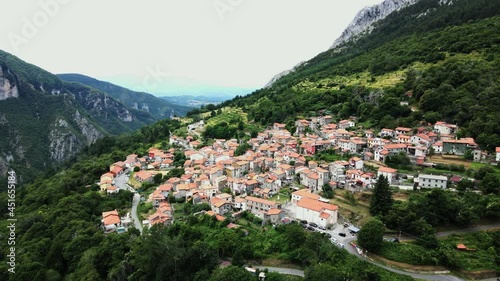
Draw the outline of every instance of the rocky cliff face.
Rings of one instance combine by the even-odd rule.
[[[81,133],[86,139],[86,144],[91,144],[98,140],[99,138],[103,137],[103,134],[85,118],[79,113],[78,109],[74,115],[74,120],[78,127]]]
[[[393,12],[414,4],[420,0],[386,0],[380,4],[362,9],[355,17],[353,21],[349,25],[343,32],[341,36],[336,40],[330,48],[332,49],[339,47],[344,43],[356,38],[356,37],[372,30],[373,24],[382,19],[383,19]],[[282,72],[276,75],[266,84],[264,88],[267,88],[271,86],[282,77],[291,73],[295,72],[297,68],[305,64],[307,62],[301,62],[291,69]],[[452,0],[441,0],[440,1],[448,2]]]
[[[57,161],[62,161],[77,153],[82,146],[81,142],[75,134],[71,132],[71,128],[67,121],[62,119],[57,119],[54,125],[54,128],[50,131],[49,136],[49,151],[51,159]]]
[[[283,77],[291,73],[295,72],[297,68],[307,63],[303,61],[294,66],[292,69],[286,70],[274,76],[264,87],[265,88],[267,88],[271,86],[278,80],[282,77]]]
[[[8,98],[18,98],[19,96],[19,92],[17,86],[9,81],[8,79],[4,77],[2,67],[0,67],[0,100],[4,100]]]
[[[56,163],[69,159],[85,146],[93,143],[105,135],[119,134],[132,131],[155,121],[154,117],[148,112],[135,110],[126,106],[114,98],[103,92],[78,83],[69,83],[61,80],[56,76],[44,70],[0,50],[0,177],[4,175],[8,168],[24,169],[25,175],[41,172]]]
[[[386,0],[380,4],[369,7],[363,9],[356,15],[354,19],[344,31],[338,39],[336,39],[330,49],[334,49],[364,33],[370,32],[373,28],[373,24],[382,19],[383,19],[393,12],[414,4],[420,0]]]

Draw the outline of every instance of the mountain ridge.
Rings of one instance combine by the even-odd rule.
[[[81,74],[73,73],[67,73],[63,74],[57,74],[58,77],[65,81],[72,82],[77,82],[87,86],[92,87],[104,92],[118,100],[127,106],[134,109],[151,113],[156,119],[162,119],[171,118],[174,116],[183,116],[192,108],[180,105],[177,105],[145,92],[141,92],[133,91],[124,87],[105,81],[99,80],[95,78]]]
[[[351,22],[342,33],[334,42],[329,49],[335,49],[348,42],[365,32],[370,32],[376,22],[383,19],[393,12],[414,4],[420,0],[384,0],[382,3],[366,7],[359,11]],[[301,61],[292,68],[281,72],[275,75],[263,88],[268,88],[281,78],[291,73],[295,72],[298,68],[307,64],[307,61]],[[447,1],[449,0],[442,0]]]
[[[67,160],[75,155],[84,147],[93,143],[98,139],[108,135],[114,135],[135,130],[147,124],[152,124],[156,120],[151,114],[129,108],[110,96],[98,90],[76,83],[62,81],[55,75],[5,52],[0,51],[0,165],[0,175],[5,175],[6,171],[11,168],[24,171],[23,175],[28,178]]]
[[[302,118],[323,112],[339,120],[355,116],[377,128],[403,126],[412,127],[426,119],[431,120],[438,118],[461,127],[461,135],[476,138],[480,146],[489,151],[500,145],[500,127],[492,122],[500,119],[495,106],[500,107],[495,96],[498,87],[492,78],[499,72],[498,65],[499,55],[498,40],[500,9],[500,1],[479,0],[475,1],[457,0],[452,1],[434,0],[421,0],[401,9],[376,22],[372,31],[343,44],[341,48],[331,49],[321,53],[278,80],[270,87],[260,89],[245,97],[236,98],[220,105],[243,108],[254,121],[266,125],[276,122],[287,124],[292,129],[297,118]],[[410,106],[401,106],[402,101]]]
[[[351,40],[355,39],[359,35],[365,32],[369,32],[373,29],[373,25],[380,20],[383,19],[393,12],[414,4],[420,0],[386,0],[382,2],[382,3],[364,8],[357,13],[353,20],[343,32],[338,39],[337,38],[329,49],[334,49]]]

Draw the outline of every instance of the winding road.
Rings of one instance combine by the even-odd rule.
[[[412,277],[413,278],[423,280],[446,281],[465,281],[464,279],[448,274],[426,274],[414,273],[396,269],[388,266],[383,265],[358,254],[355,248],[350,243],[356,239],[356,237],[342,237],[337,234],[340,232],[344,232],[344,228],[342,226],[338,226],[334,231],[327,231],[331,234],[341,243],[343,244],[345,249],[351,254],[374,265],[385,269],[392,272]],[[438,237],[445,237],[454,234],[476,232],[500,227],[500,223],[495,223],[493,224],[478,226],[457,230],[436,233]],[[261,266],[253,266],[261,270],[266,269],[270,271],[284,274],[300,276],[304,277],[304,271],[295,269],[273,267]],[[495,277],[490,279],[484,279],[483,281],[497,280]]]
[[[131,212],[132,220],[134,224],[135,228],[137,228],[142,234],[143,228],[141,222],[141,221],[137,216],[137,207],[140,202],[140,198],[141,198],[140,194],[136,193],[135,193],[132,202],[132,207]],[[115,185],[121,190],[128,190],[132,192],[136,192],[135,191],[134,189],[127,184],[128,178],[129,177],[125,174],[121,174],[115,178]]]
[[[363,256],[359,255],[354,247],[350,243],[356,239],[355,237],[350,237],[341,241],[345,248],[349,253],[354,255],[361,259],[366,261],[372,264],[390,271],[400,274],[409,276],[416,279],[430,280],[445,281],[463,281],[465,280],[452,275],[438,274],[430,275],[432,274],[420,274],[408,272],[392,268],[373,261]]]
[[[292,275],[304,277],[304,271],[302,270],[286,268],[271,267],[263,266],[253,266],[253,268],[256,268],[260,270],[268,269],[268,271],[272,272],[276,272],[282,274]]]

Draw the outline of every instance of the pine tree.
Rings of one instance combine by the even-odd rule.
[[[389,212],[392,207],[393,200],[392,199],[392,195],[387,178],[381,175],[378,179],[377,183],[375,185],[371,200],[370,207],[370,213],[374,216],[384,216]]]

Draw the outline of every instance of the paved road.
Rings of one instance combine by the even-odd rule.
[[[141,222],[137,216],[137,207],[140,201],[140,197],[141,197],[137,192],[135,195],[134,193],[132,208],[131,212],[132,214],[132,219],[134,223],[134,225],[142,234],[143,228]]]
[[[350,254],[357,256],[357,257],[370,263],[377,266],[396,273],[409,276],[416,279],[426,280],[445,281],[463,281],[464,279],[459,278],[455,276],[446,274],[418,274],[404,271],[392,268],[370,260],[358,254],[356,250],[350,243],[356,239],[356,237],[351,235],[347,229],[342,225],[338,224],[333,230],[329,230],[325,231],[331,235],[338,240]],[[294,206],[290,204],[285,204],[284,208],[292,218],[295,211]],[[486,227],[480,227],[476,228],[468,229],[462,231],[476,231],[481,230]],[[348,237],[343,237],[338,235],[340,233],[346,233]],[[280,268],[281,271],[286,269]],[[457,233],[458,231],[453,232]]]
[[[500,222],[499,222],[497,223],[496,223],[485,225],[476,226],[468,228],[457,230],[456,230],[441,232],[436,233],[437,236],[439,237],[443,237],[448,236],[454,234],[468,233],[482,231],[496,228],[500,228]]]
[[[438,274],[431,275],[429,274],[420,274],[412,273],[395,269],[378,263],[368,259],[363,256],[359,255],[355,248],[349,243],[356,239],[355,237],[350,237],[344,238],[337,235],[336,238],[344,245],[344,249],[346,249],[349,253],[354,255],[361,259],[366,261],[377,266],[396,273],[409,276],[416,279],[428,280],[445,281],[463,281],[465,280],[452,275]]]
[[[284,268],[271,267],[263,266],[253,266],[253,268],[256,268],[260,270],[268,269],[268,271],[273,272],[275,272],[283,274],[299,276],[304,277],[304,272],[303,270]]]
[[[137,193],[135,193],[132,202],[131,216],[135,227],[142,233],[143,229],[141,222],[137,216],[137,207],[140,202],[140,198],[141,196]],[[135,192],[135,190],[127,184],[128,179],[128,175],[122,174],[115,178],[115,185],[121,190],[128,190],[132,192]]]

